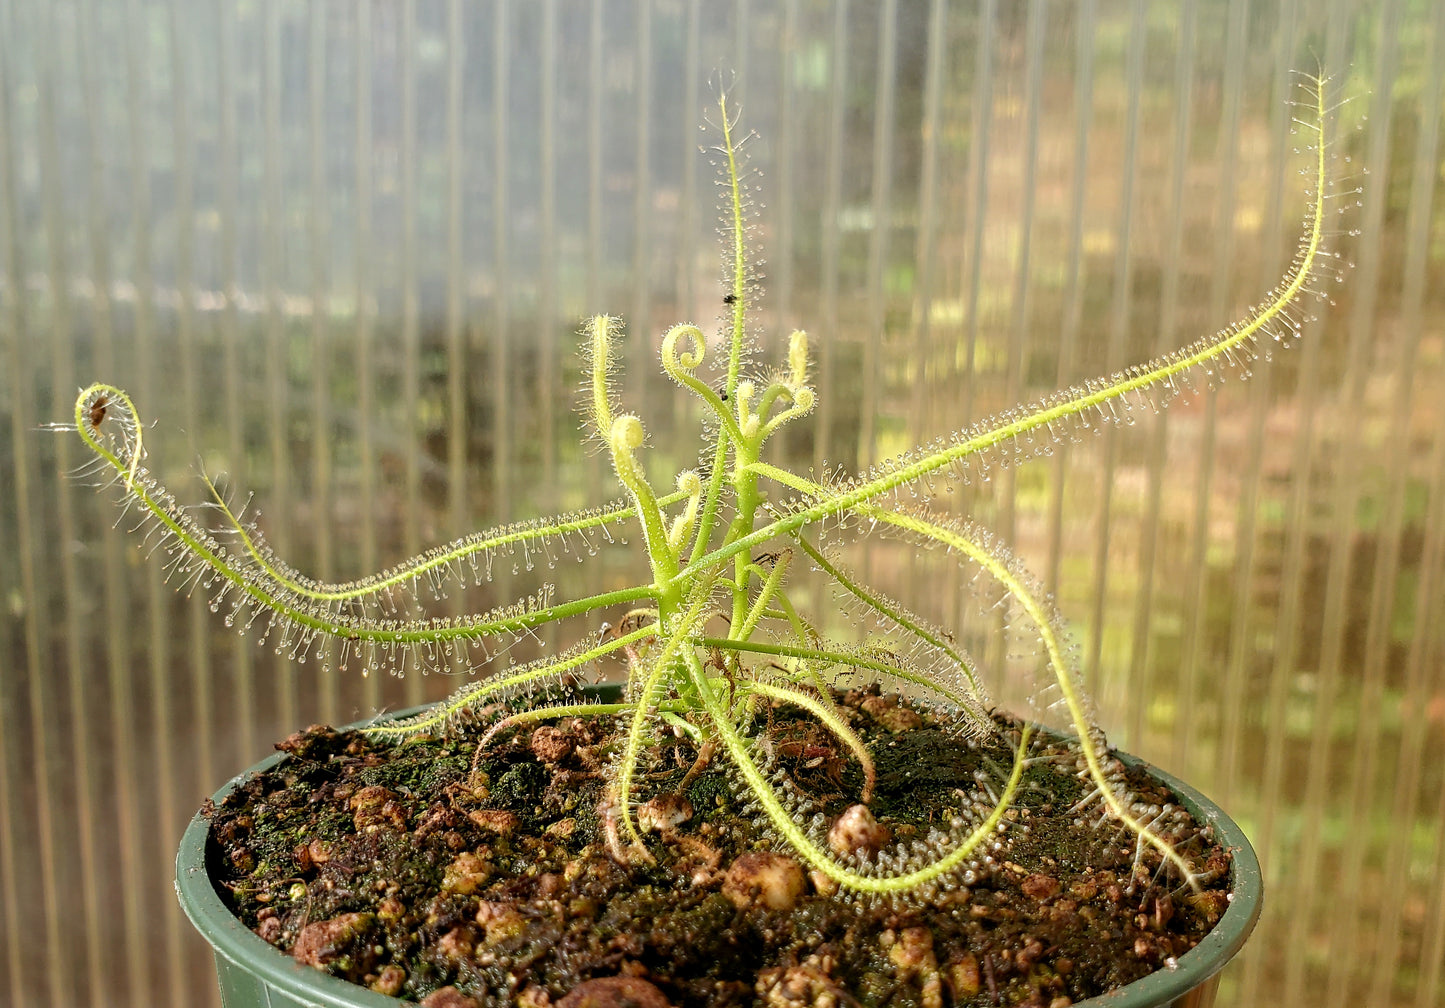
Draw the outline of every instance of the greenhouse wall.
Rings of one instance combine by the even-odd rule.
[[[209,955],[177,910],[169,878],[177,838],[203,797],[300,726],[347,721],[449,694],[454,677],[366,675],[272,653],[210,614],[206,590],[176,591],[66,433],[78,387],[103,379],[128,390],[147,419],[148,466],[186,503],[206,504],[205,474],[295,568],[332,580],[356,577],[473,530],[619,497],[607,459],[579,436],[580,328],[597,312],[623,320],[619,393],[647,422],[660,457],[681,467],[697,454],[696,410],[656,366],[661,334],[678,321],[717,326],[726,311],[715,154],[718,94],[740,109],[759,286],[756,367],[780,367],[790,329],[811,333],[821,405],[782,455],[816,474],[851,473],[1010,407],[1212,334],[1267,295],[1294,255],[1304,218],[1309,153],[1294,121],[1313,74],[1328,76],[1333,270],[1297,319],[1301,338],[1189,390],[1166,414],[1144,409],[955,489],[940,505],[996,531],[1044,581],[1075,632],[1082,671],[1110,740],[1192,782],[1240,818],[1264,862],[1268,900],[1256,937],[1226,975],[1221,1004],[1431,1007],[1445,1000],[1445,281],[1444,4],[1422,0],[1095,2],[732,0],[391,0],[0,0],[0,949],[0,1002],[18,1006],[192,1006],[216,999]],[[860,558],[874,582],[951,627],[986,659],[1004,660],[945,559],[878,540]],[[558,595],[623,583],[626,564],[516,555],[466,605],[488,608],[555,584]],[[570,642],[553,632],[512,652]]]

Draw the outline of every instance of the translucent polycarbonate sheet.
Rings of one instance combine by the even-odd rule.
[[[1441,186],[1445,5],[1416,0],[1122,2],[621,0],[308,0],[0,0],[0,1002],[18,1005],[198,1005],[215,998],[209,958],[182,920],[168,882],[174,844],[199,799],[298,726],[351,719],[450,693],[456,678],[371,676],[272,653],[210,613],[205,592],[174,593],[120,511],[69,474],[85,460],[79,440],[44,428],[69,419],[76,387],[100,378],[129,389],[147,419],[151,469],[185,502],[205,502],[204,472],[294,566],[327,578],[351,578],[468,531],[619,496],[605,457],[578,439],[579,328],[599,311],[623,318],[620,396],[645,419],[660,466],[693,465],[698,412],[655,363],[661,332],[677,321],[713,326],[725,311],[710,112],[720,86],[743,111],[760,301],[758,369],[779,366],[789,329],[810,331],[820,405],[778,459],[814,473],[853,471],[1008,407],[1211,333],[1262,298],[1291,260],[1303,210],[1308,157],[1292,129],[1301,71],[1332,74],[1336,217],[1342,282],[1326,279],[1298,343],[1155,414],[1149,409],[936,497],[935,504],[995,529],[1050,588],[1076,633],[1085,678],[1110,738],[1192,782],[1240,818],[1265,864],[1266,909],[1253,942],[1226,975],[1220,1003],[1435,1006],[1445,995],[1445,423],[1445,197]],[[950,558],[879,540],[852,557],[872,583],[945,623],[993,668],[1009,667],[993,615],[976,611]],[[639,572],[612,549],[498,561],[488,584],[437,603],[439,612],[489,608],[554,582],[560,597],[617,586]],[[515,645],[516,658],[571,640],[558,628]]]

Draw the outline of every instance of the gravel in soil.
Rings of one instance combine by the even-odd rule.
[[[1200,868],[1206,887],[1191,892],[1092,806],[1083,812],[1077,756],[1061,741],[1039,742],[1005,826],[974,864],[925,894],[892,899],[849,897],[803,866],[738,795],[720,755],[691,775],[698,753],[689,740],[667,737],[655,744],[637,812],[653,861],[620,862],[609,853],[606,771],[620,739],[615,720],[570,719],[501,733],[478,755],[475,734],[384,743],[354,732],[315,726],[278,744],[288,755],[276,768],[244,781],[211,815],[210,865],[222,896],[249,928],[295,959],[367,987],[435,1008],[736,1005],[795,1006],[1017,1006],[1060,1008],[1167,967],[1206,934],[1227,907],[1229,855],[1141,773],[1128,776],[1137,800],[1166,810],[1159,823]],[[867,813],[853,807],[863,783],[860,768],[819,726],[781,707],[758,719],[770,762],[851,851],[899,850],[953,819],[982,780],[997,790],[1013,759],[1008,719],[994,742],[968,742],[942,716],[873,690],[839,694],[838,702],[878,764],[877,791]]]

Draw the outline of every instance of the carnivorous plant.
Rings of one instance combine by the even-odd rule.
[[[724,94],[716,112],[727,237],[728,311],[717,342],[693,324],[676,325],[661,339],[661,368],[702,403],[705,445],[699,466],[660,484],[648,470],[646,427],[617,396],[619,323],[601,315],[585,326],[586,428],[607,452],[624,496],[617,502],[565,515],[520,521],[466,536],[360,580],[328,584],[301,574],[274,555],[210,482],[209,522],[178,502],[145,467],[144,426],[130,397],[114,385],[92,384],[76,400],[74,428],[95,454],[94,463],[181,590],[205,592],[212,608],[293,658],[334,656],[342,668],[410,674],[465,663],[473,674],[462,690],[418,716],[371,729],[389,735],[445,731],[502,698],[539,697],[491,727],[580,715],[614,715],[626,725],[610,780],[611,840],[617,857],[648,857],[638,817],[650,744],[664,729],[692,735],[705,757],[724,760],[777,837],[814,871],[857,894],[915,894],[945,884],[982,856],[1018,793],[1031,748],[1029,723],[1007,738],[1014,762],[962,802],[956,819],[931,835],[873,857],[831,849],[824,822],[770,765],[757,713],[769,704],[793,704],[815,719],[861,765],[865,805],[873,782],[872,759],[828,687],[839,670],[880,679],[956,712],[966,731],[989,737],[1002,731],[989,714],[988,676],[945,631],[869,586],[843,566],[830,544],[881,530],[947,553],[1032,648],[1043,706],[1062,714],[1075,732],[1089,807],[1156,849],[1185,882],[1196,870],[1155,825],[1156,811],[1134,806],[1098,732],[1076,674],[1073,648],[1052,603],[1006,548],[984,530],[927,507],[937,485],[977,478],[1003,452],[1015,459],[1118,419],[1131,409],[1159,406],[1230,368],[1243,369],[1269,343],[1297,336],[1306,317],[1300,304],[1338,265],[1326,247],[1331,197],[1324,80],[1310,76],[1295,120],[1309,159],[1305,226],[1290,267],[1261,303],[1228,327],[1173,352],[974,423],[853,476],[803,476],[766,460],[772,438],[810,413],[821,390],[810,384],[809,335],[794,331],[780,365],[760,371],[748,327],[757,287],[746,239],[749,209],[740,178],[737,124]],[[450,582],[484,582],[498,556],[596,552],[597,543],[631,536],[646,553],[649,581],[564,601],[547,586],[505,607],[458,617],[424,615],[419,593],[439,595]],[[829,639],[796,603],[790,578],[805,565],[826,580],[871,633],[863,643]],[[628,678],[621,702],[600,703],[543,687],[565,681],[607,656],[625,662]],[[491,661],[512,640],[558,620],[578,628],[569,648],[523,665]]]

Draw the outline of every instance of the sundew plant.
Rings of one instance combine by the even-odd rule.
[[[747,245],[749,207],[740,171],[738,127],[724,93],[717,106],[719,176],[726,235],[727,315],[715,340],[691,323],[674,326],[661,340],[661,368],[700,402],[704,418],[699,465],[661,480],[650,468],[645,420],[627,411],[617,390],[619,323],[601,315],[585,326],[585,428],[609,456],[624,498],[573,514],[520,521],[466,536],[358,581],[324,584],[278,559],[208,480],[212,500],[197,508],[182,507],[145,467],[144,427],[130,398],[118,387],[97,383],[79,393],[73,428],[94,452],[97,470],[179,589],[205,592],[213,610],[299,663],[309,656],[366,674],[470,670],[466,687],[419,716],[370,729],[399,737],[446,731],[499,709],[487,738],[503,727],[568,716],[612,715],[623,724],[604,810],[615,856],[649,858],[638,815],[653,743],[665,732],[691,735],[703,759],[726,760],[741,793],[803,862],[844,890],[882,895],[924,893],[978,864],[1021,787],[1033,728],[1003,729],[989,713],[988,670],[978,666],[949,633],[862,582],[839,561],[837,545],[884,532],[945,553],[960,565],[980,604],[1002,614],[1011,653],[1024,655],[1036,678],[1033,716],[1065,721],[1075,734],[1086,809],[1133,832],[1139,850],[1152,845],[1186,882],[1196,871],[1170,840],[1161,812],[1132,801],[1080,688],[1073,647],[1051,602],[1003,544],[979,527],[928,507],[936,493],[1141,410],[1155,409],[1230,371],[1244,374],[1271,344],[1298,336],[1307,314],[1300,302],[1338,272],[1338,256],[1325,248],[1331,191],[1323,78],[1307,77],[1296,110],[1296,132],[1307,160],[1305,225],[1292,264],[1264,300],[1232,325],[1173,352],[979,421],[853,476],[804,477],[767,461],[769,442],[830,391],[810,385],[809,336],[794,331],[781,361],[767,365],[749,330],[757,286]],[[829,688],[844,674],[886,683],[954,713],[962,731],[1012,747],[1014,760],[964,800],[950,826],[880,853],[835,852],[826,841],[828,824],[771,763],[761,710],[790,704],[816,720],[861,765],[865,805],[873,783],[872,759]],[[646,552],[650,581],[564,601],[548,585],[508,606],[463,617],[425,614],[452,587],[484,584],[499,557],[586,556],[627,541]],[[824,580],[865,633],[863,642],[830,639],[794,601],[802,572]],[[589,702],[568,684],[608,657],[625,664],[628,679],[620,703]],[[523,664],[496,660],[515,640],[561,620],[574,628],[566,650]]]

